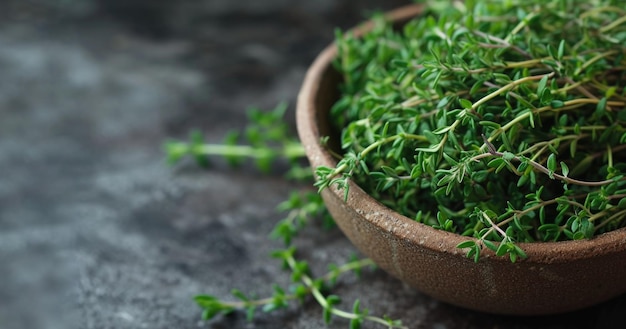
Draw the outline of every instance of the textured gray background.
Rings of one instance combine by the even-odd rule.
[[[261,314],[255,323],[247,323],[241,312],[204,323],[191,297],[202,292],[230,298],[231,287],[266,296],[272,283],[288,284],[288,276],[268,254],[282,245],[267,236],[280,215],[274,208],[294,189],[307,187],[284,181],[279,168],[275,175],[261,175],[250,166],[234,171],[218,160],[210,171],[186,162],[173,168],[165,166],[161,144],[169,138],[183,139],[191,129],[202,128],[210,142],[219,142],[227,131],[243,127],[248,106],[268,109],[285,100],[293,106],[304,72],[314,57],[332,39],[334,27],[350,27],[374,10],[393,8],[409,1],[183,0],[3,0],[0,8],[0,329],[133,328],[324,328],[319,307],[312,301],[271,315]],[[607,328],[621,317],[626,301],[624,297],[573,314],[536,318],[522,318],[487,315],[442,304],[409,288],[380,271],[372,271],[359,280],[348,276],[335,291],[349,301],[357,297],[375,314],[388,314],[401,319],[412,328]],[[316,273],[322,273],[329,262],[342,262],[356,251],[338,231],[327,232],[315,224],[297,240],[301,257],[310,261]],[[347,328],[347,322],[336,319],[329,328]],[[286,116],[293,127],[293,110]]]

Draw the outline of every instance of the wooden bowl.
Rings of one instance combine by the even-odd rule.
[[[344,201],[343,192],[333,187],[321,192],[325,203],[341,230],[361,252],[371,258],[384,270],[422,292],[442,301],[470,309],[499,314],[524,315],[552,314],[576,310],[602,302],[626,292],[626,228],[606,233],[589,240],[519,244],[529,257],[512,264],[507,257],[497,257],[489,250],[484,250],[478,263],[466,257],[464,251],[456,248],[457,244],[469,238],[439,230],[412,220],[384,206],[351,182],[348,200]],[[309,69],[298,97],[296,116],[299,136],[305,148],[308,159],[313,167],[322,166],[334,167],[337,161],[320,141],[322,137],[329,136],[331,144],[338,143],[339,133],[329,125],[329,110],[339,96],[338,87],[341,78],[331,64],[337,53],[336,45],[329,45],[317,58]],[[420,14],[422,6],[412,5],[389,12],[387,17],[399,25]],[[356,35],[361,34],[372,26],[369,22],[354,29]]]

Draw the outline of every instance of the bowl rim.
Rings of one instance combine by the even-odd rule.
[[[334,42],[320,52],[307,71],[297,98],[296,123],[299,137],[312,168],[322,166],[336,167],[337,161],[321,142],[322,137],[316,117],[316,101],[324,75],[328,71],[333,69],[332,62],[338,53]],[[354,182],[349,180],[349,196],[346,202],[347,206],[355,209],[365,202],[373,212],[397,220],[396,228],[400,225],[402,229],[393,229],[386,225],[381,225],[380,219],[375,221],[367,216],[359,216],[379,228],[404,240],[432,250],[455,254],[465,258],[467,256],[456,247],[460,242],[477,239],[437,229],[415,221],[387,207],[369,195]],[[517,243],[529,257],[518,261],[541,263],[561,263],[620,252],[626,249],[626,227],[600,234],[590,239],[552,242],[543,242]],[[384,17],[391,21],[405,21],[419,15],[423,10],[423,5],[411,4],[386,12]],[[370,20],[364,22],[350,30],[357,37],[371,29],[374,23]],[[495,253],[487,248],[482,248],[481,259],[486,257],[494,261],[511,262],[507,257],[495,257]],[[343,200],[344,191],[330,186],[332,196]],[[429,238],[425,240],[420,238],[425,236]]]

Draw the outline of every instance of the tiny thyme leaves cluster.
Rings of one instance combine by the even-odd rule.
[[[292,192],[288,199],[277,206],[278,211],[287,213],[286,217],[278,221],[270,234],[272,238],[282,240],[286,248],[273,252],[271,256],[282,261],[283,267],[291,272],[291,285],[287,290],[274,283],[272,296],[264,298],[255,298],[237,289],[231,290],[235,301],[226,301],[212,295],[197,295],[194,299],[197,305],[202,308],[202,319],[208,320],[220,315],[226,315],[239,310],[245,311],[247,320],[253,321],[258,310],[265,312],[271,312],[287,308],[291,302],[305,303],[310,297],[322,307],[324,323],[330,323],[334,316],[348,320],[350,329],[360,328],[362,323],[369,322],[389,328],[405,328],[400,320],[370,315],[368,309],[362,308],[359,300],[354,301],[352,311],[339,308],[341,300],[339,296],[331,294],[330,290],[336,285],[340,277],[352,272],[358,277],[365,268],[375,268],[373,261],[367,258],[361,259],[353,258],[341,265],[329,264],[327,273],[316,278],[312,275],[308,262],[296,258],[297,250],[292,241],[312,219],[321,219],[324,229],[336,226],[327,210],[319,193],[308,190]],[[291,135],[283,118],[286,108],[286,104],[281,104],[271,111],[264,111],[252,108],[248,112],[249,123],[242,134],[234,132],[228,134],[223,144],[206,144],[200,132],[192,131],[189,142],[169,141],[164,144],[168,162],[171,166],[187,156],[193,157],[200,166],[209,166],[209,156],[221,156],[234,166],[239,165],[244,159],[253,159],[261,171],[268,172],[274,162],[280,159],[287,160],[291,170],[286,177],[297,180],[312,180],[312,169],[301,165],[299,161],[305,158],[303,148],[295,136]],[[240,135],[244,135],[246,144],[240,144]]]
[[[586,239],[626,225],[626,25],[626,10],[620,0],[536,0],[482,1],[469,0],[452,3],[436,1],[427,2],[425,14],[396,29],[379,16],[372,31],[358,38],[349,33],[337,32],[338,57],[334,65],[342,75],[341,96],[331,110],[331,121],[340,131],[341,156],[336,167],[316,168],[317,185],[320,190],[334,185],[349,194],[348,183],[351,179],[380,202],[416,221],[473,238],[458,245],[477,261],[484,246],[500,256],[508,255],[513,262],[527,256],[516,243]]]

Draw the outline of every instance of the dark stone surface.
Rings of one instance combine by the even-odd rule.
[[[288,285],[288,276],[268,254],[281,245],[267,236],[280,216],[274,209],[295,188],[305,188],[285,181],[280,174],[262,175],[252,168],[229,169],[220,161],[209,171],[187,162],[173,168],[165,165],[161,145],[167,138],[185,138],[190,129],[201,128],[209,141],[219,142],[227,131],[243,127],[248,106],[268,109],[282,101],[289,101],[292,107],[307,65],[332,38],[334,27],[346,28],[362,20],[369,11],[395,7],[408,1],[183,0],[7,0],[0,2],[0,240],[0,329],[48,328],[322,328],[321,310],[313,301],[273,314],[261,314],[255,323],[247,323],[243,314],[237,313],[205,323],[191,298],[200,292],[229,298],[231,287],[262,296],[270,293],[272,283]],[[361,280],[347,277],[335,291],[347,301],[359,298],[372,313],[401,318],[412,328],[609,328],[626,304],[624,297],[573,314],[536,318],[503,317],[478,313],[442,304],[409,288],[380,271],[366,272]],[[338,231],[327,232],[313,224],[297,241],[302,257],[310,261],[316,274],[324,271],[328,262],[343,262],[356,251]],[[329,328],[347,328],[347,322],[336,319]],[[286,118],[293,124],[292,110]]]

